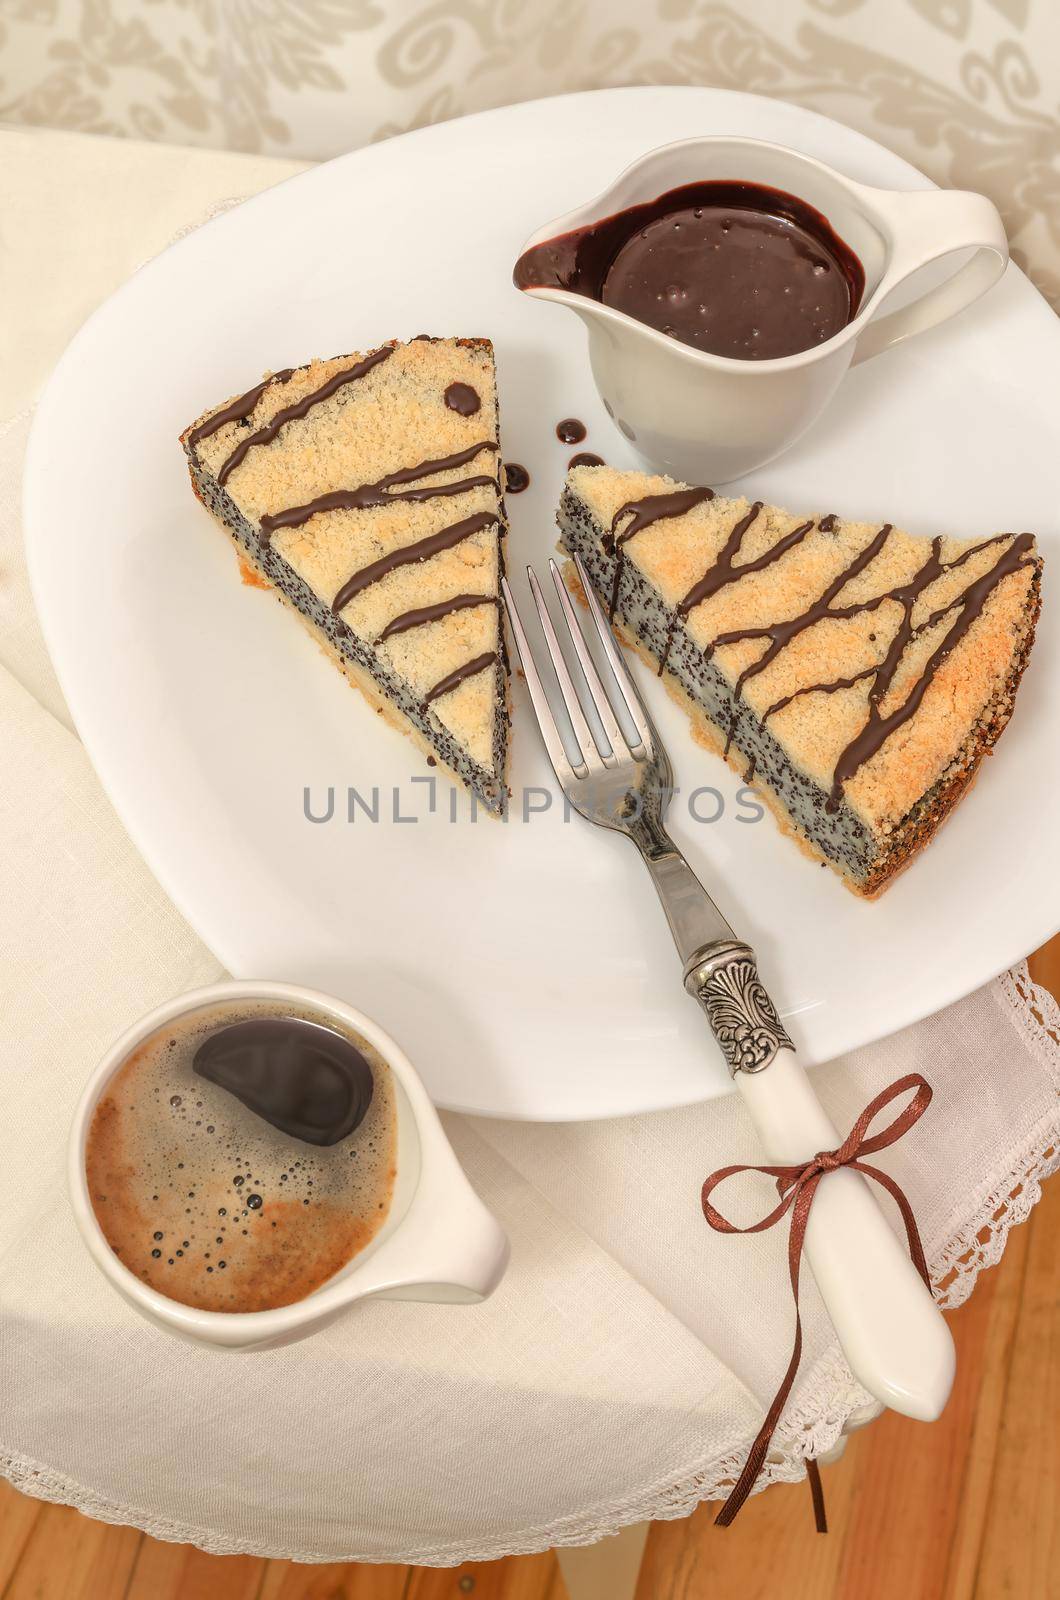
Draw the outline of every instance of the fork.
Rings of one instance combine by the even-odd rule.
[[[606,690],[562,574],[553,559],[549,564],[559,606],[584,687],[579,694],[536,574],[528,567],[530,588],[573,741],[568,755],[507,579],[502,580],[502,591],[533,708],[551,765],[568,803],[587,821],[626,835],[636,845],[655,885],[683,966],[684,988],[701,1004],[771,1163],[794,1165],[841,1141],[796,1056],[794,1046],[759,977],[753,948],[738,938],[665,829],[665,814],[674,787],[671,761],[629,672],[580,558],[574,555],[590,621],[617,692]],[[845,1167],[823,1176],[808,1222],[804,1251],[848,1362],[859,1382],[883,1405],[921,1420],[934,1420],[944,1408],[956,1364],[950,1330],[863,1178]]]

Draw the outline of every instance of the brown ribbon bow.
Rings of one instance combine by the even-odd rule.
[[[791,1209],[788,1249],[789,1274],[796,1311],[794,1346],[789,1365],[737,1481],[716,1519],[717,1525],[728,1526],[742,1506],[761,1471],[774,1432],[794,1382],[803,1350],[799,1296],[800,1263],[809,1214],[821,1177],[844,1166],[875,1180],[890,1193],[899,1207],[906,1230],[910,1259],[930,1290],[929,1275],[912,1207],[900,1186],[888,1174],[860,1159],[895,1143],[920,1119],[932,1099],[932,1090],[924,1078],[916,1073],[901,1077],[877,1095],[863,1110],[844,1141],[833,1151],[820,1152],[800,1166],[736,1165],[719,1169],[708,1177],[702,1188],[702,1205],[707,1222],[719,1232],[738,1234],[757,1233],[771,1228]],[[713,1190],[730,1176],[752,1171],[775,1178],[781,1202],[759,1222],[740,1228],[723,1217],[709,1201]],[[884,1130],[867,1137],[869,1127],[880,1111],[909,1090],[916,1090],[913,1098]],[[815,1462],[807,1461],[818,1531],[827,1531]]]

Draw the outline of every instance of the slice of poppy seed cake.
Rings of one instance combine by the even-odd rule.
[[[558,516],[564,547],[581,558],[602,601],[623,635],[646,655],[690,714],[697,732],[760,788],[782,824],[862,895],[875,896],[929,839],[962,795],[1008,720],[1031,646],[1040,603],[1041,561],[1031,534],[1001,534],[979,540],[916,537],[887,524],[847,521],[833,515],[799,517],[756,501],[731,499],[643,472],[584,465],[570,470]]]
[[[242,559],[292,606],[352,682],[431,757],[449,769],[491,813],[502,814],[507,804],[508,674],[500,601],[505,532],[493,349],[488,340],[420,338],[274,373],[245,393],[208,411],[182,434],[195,493],[237,542]]]

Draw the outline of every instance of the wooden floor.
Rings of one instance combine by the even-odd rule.
[[[958,1349],[957,1387],[942,1419],[929,1428],[890,1413],[851,1439],[843,1459],[823,1472],[831,1531],[826,1538],[815,1534],[805,1485],[780,1485],[749,1501],[732,1529],[716,1530],[709,1505],[684,1521],[653,1526],[641,1570],[638,1600],[797,1600],[1060,1600],[1060,1177],[1024,1226],[1013,1229],[1002,1265],[983,1275],[971,1300],[950,1318]],[[307,1567],[243,1557],[209,1557],[188,1546],[165,1545],[129,1529],[96,1523],[67,1508],[41,1504],[0,1485],[0,1600],[462,1600],[568,1600],[553,1554],[445,1570],[350,1566]],[[1035,977],[1060,997],[1060,936],[1031,961]]]

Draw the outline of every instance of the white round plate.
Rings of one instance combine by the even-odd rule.
[[[633,847],[553,808],[521,821],[522,792],[554,790],[521,683],[516,679],[512,821],[449,819],[449,784],[440,779],[433,816],[421,757],[366,707],[272,595],[240,584],[230,543],[194,499],[177,435],[194,416],[273,369],[417,334],[488,335],[497,346],[504,455],[529,466],[532,488],[510,500],[512,572],[547,561],[569,449],[555,439],[555,422],[572,413],[589,424],[586,445],[617,465],[633,459],[594,395],[580,325],[565,309],[532,303],[509,283],[518,247],[533,227],[598,193],[632,158],[660,143],[702,134],[739,133],[793,145],[870,184],[918,188],[926,180],[892,154],[837,124],[781,102],[707,89],[643,88],[585,94],[482,113],[362,150],[284,183],[186,237],[136,274],[82,329],[59,364],[36,417],[27,465],[26,508],[32,579],[50,648],[79,730],[118,811],[163,886],[233,975],[287,980],[332,991],[367,1011],[400,1040],[442,1106],[533,1119],[583,1119],[662,1108],[726,1093],[730,1083],[700,1011],[686,995],[664,920]],[[736,776],[691,741],[684,717],[646,673],[641,679],[683,787],[672,809],[673,831],[735,928],[758,948],[762,972],[805,1058],[816,1063],[885,1035],[960,997],[1045,940],[1055,930],[1060,838],[1051,810],[1060,786],[1060,745],[1050,707],[1058,677],[1056,630],[1047,611],[1011,726],[969,797],[933,844],[877,904],[860,902],[765,820],[749,823]],[[1013,266],[999,287],[961,318],[850,373],[838,400],[793,452],[754,476],[753,494],[789,507],[893,521],[924,535],[1034,528],[1055,562],[1060,448],[1060,326],[1036,292]],[[379,796],[380,821],[346,820],[347,787]],[[330,785],[337,793],[331,822],[305,820],[303,793],[320,812]]]

